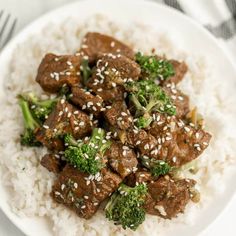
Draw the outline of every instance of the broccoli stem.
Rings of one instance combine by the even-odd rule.
[[[106,140],[106,141],[104,144],[103,142],[105,135],[105,131],[103,129],[99,128],[95,128],[92,133],[89,143],[89,144],[93,144],[93,145],[97,146],[98,151],[103,155],[106,150],[111,144],[111,142]]]
[[[18,98],[19,100],[19,104],[22,111],[23,116],[24,124],[25,129],[23,134],[21,136],[21,144],[27,146],[31,146],[31,147],[35,146],[39,146],[42,144],[36,140],[35,133],[36,129],[40,127],[39,123],[35,120],[33,116],[29,107],[29,103],[19,96]]]
[[[81,64],[82,69],[82,73],[83,83],[85,85],[87,84],[88,80],[91,75],[92,72],[89,66],[89,64],[88,60],[83,60]]]
[[[30,129],[33,130],[39,127],[40,126],[38,122],[34,119],[31,113],[31,111],[29,107],[29,105],[27,101],[23,100],[23,98],[19,98],[19,102],[22,112],[24,120],[24,124],[26,129]]]

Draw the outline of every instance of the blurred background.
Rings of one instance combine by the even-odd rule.
[[[193,1],[187,0],[148,0],[167,5],[176,9],[193,18],[205,27],[215,35],[224,49],[235,65],[236,65],[236,0],[197,0]],[[28,24],[43,14],[62,5],[76,1],[77,0],[0,0],[0,27],[9,15],[8,23],[8,27],[13,26],[14,20],[16,24],[14,24],[12,35],[13,36],[19,32]],[[236,196],[224,212],[216,221],[204,235],[207,236],[216,236],[221,235],[232,236],[236,235],[235,221],[236,217]],[[24,236],[4,215],[0,209],[0,236]],[[113,0],[118,1],[120,0]]]

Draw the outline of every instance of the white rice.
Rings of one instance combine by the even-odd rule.
[[[51,187],[55,178],[54,174],[50,173],[40,165],[40,159],[46,151],[44,148],[30,148],[20,147],[19,137],[23,129],[22,115],[17,104],[16,95],[25,91],[35,91],[42,96],[46,96],[35,81],[37,68],[44,54],[51,52],[58,54],[68,54],[73,53],[79,48],[81,40],[87,31],[96,31],[112,35],[138,50],[139,49],[148,53],[152,48],[156,48],[158,54],[164,54],[168,57],[186,61],[189,67],[189,72],[180,86],[184,92],[190,95],[191,100],[205,118],[207,129],[213,136],[209,147],[199,159],[200,170],[195,176],[187,175],[197,180],[199,189],[201,193],[201,201],[198,205],[190,203],[187,207],[186,212],[177,218],[170,221],[166,221],[155,216],[146,215],[146,221],[136,230],[135,235],[163,235],[176,225],[192,224],[199,211],[206,208],[224,189],[224,175],[235,160],[235,133],[231,131],[233,117],[236,113],[232,111],[233,101],[227,96],[227,92],[222,92],[220,82],[214,81],[214,74],[211,74],[211,66],[207,65],[205,59],[198,56],[188,55],[180,49],[164,34],[157,33],[140,24],[126,25],[109,21],[101,16],[97,15],[83,22],[73,19],[69,19],[60,24],[50,24],[37,35],[33,35],[15,49],[7,78],[5,82],[7,100],[2,101],[0,119],[1,177],[3,184],[9,188],[12,192],[9,203],[15,213],[23,217],[30,217],[34,216],[47,217],[53,226],[52,235],[65,235],[69,236],[80,235],[134,235],[133,231],[123,229],[106,220],[102,209],[90,220],[85,220],[77,217],[74,213],[63,206],[53,202],[50,196]]]

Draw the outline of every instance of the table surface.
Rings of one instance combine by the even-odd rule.
[[[27,24],[41,15],[52,9],[64,4],[75,1],[76,0],[20,0],[20,5],[18,0],[7,0],[9,1],[0,0],[0,9],[5,9],[13,15],[19,19],[17,25],[16,29],[16,33],[20,31]],[[218,218],[208,229],[202,236],[212,236],[212,235],[216,236],[221,235],[232,236],[236,235],[235,223],[236,215],[236,195],[231,202],[221,215]],[[0,209],[0,236],[24,236],[24,234],[19,231],[6,217]],[[28,9],[33,9],[33,11],[29,11]]]

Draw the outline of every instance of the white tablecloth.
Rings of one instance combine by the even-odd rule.
[[[76,0],[0,0],[0,9],[3,9],[18,18],[17,26],[15,33],[19,32],[22,28],[30,22],[46,12],[61,5],[72,2]],[[236,195],[233,200],[224,212],[210,227],[204,235],[207,236],[223,236],[221,235],[230,236],[236,236],[235,218],[236,220]],[[6,217],[0,210],[0,236],[24,236]],[[211,2],[215,3],[221,0],[210,0],[206,1],[200,0],[202,4]],[[181,3],[185,1],[189,3],[189,5],[194,6],[195,2],[191,1],[191,5],[189,0],[181,0]]]

